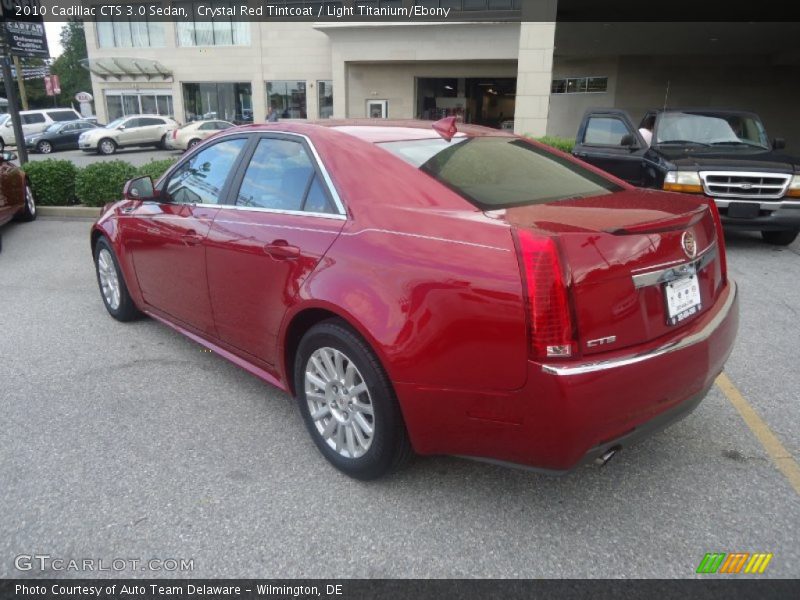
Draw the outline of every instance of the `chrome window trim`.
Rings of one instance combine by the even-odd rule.
[[[729,286],[728,295],[722,307],[712,319],[699,331],[693,334],[651,350],[623,357],[601,361],[570,365],[543,364],[541,370],[545,373],[560,376],[569,376],[580,375],[618,368],[642,362],[684,349],[708,339],[728,316],[736,300],[738,293],[738,288],[734,280],[729,279]]]
[[[635,287],[638,289],[674,280],[688,274],[693,271],[698,272],[708,265],[717,255],[717,244],[715,240],[700,254],[694,259],[655,270],[651,270],[643,272],[637,272],[631,276]]]

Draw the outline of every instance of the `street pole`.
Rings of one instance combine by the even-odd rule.
[[[12,56],[19,88],[21,104],[23,110],[28,110],[29,108],[24,79],[23,69],[20,60],[18,56]]]
[[[16,140],[17,153],[20,165],[27,164],[28,158],[17,102],[17,95],[11,71],[11,61],[7,46],[3,45],[2,68],[3,77],[8,103],[9,114],[10,114]]]

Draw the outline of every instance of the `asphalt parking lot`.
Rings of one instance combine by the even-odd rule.
[[[194,570],[165,575],[203,577],[691,577],[706,552],[769,552],[775,555],[763,577],[800,577],[800,495],[718,386],[689,418],[621,454],[603,468],[591,466],[559,479],[447,457],[421,458],[401,473],[373,483],[354,482],[331,468],[314,447],[290,398],[152,320],[121,324],[107,316],[96,286],[88,241],[89,221],[40,219],[34,223],[4,226],[0,270],[0,392],[4,414],[0,449],[0,577],[77,575],[73,573],[15,570],[16,555],[40,553],[63,558],[194,559]],[[727,376],[788,452],[781,460],[790,465],[800,459],[800,370],[797,362],[800,333],[800,241],[787,248],[771,248],[749,233],[728,235],[730,273],[740,284],[742,326]],[[109,575],[164,576],[165,572],[127,572]]]

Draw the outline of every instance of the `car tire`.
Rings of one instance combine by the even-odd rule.
[[[28,222],[35,220],[37,215],[37,210],[36,201],[29,181],[26,179],[24,186],[24,202],[25,202],[23,210],[19,214],[18,219],[19,221]]]
[[[782,231],[762,231],[761,233],[763,240],[772,245],[786,246],[794,242],[800,232],[797,230],[786,230]]]
[[[164,134],[157,145],[157,148],[164,150],[168,150],[167,143],[167,136],[168,135]]]
[[[118,321],[126,322],[138,318],[141,314],[135,305],[129,293],[111,245],[105,237],[100,237],[95,245],[94,254],[95,269],[102,300],[109,314]]]
[[[105,155],[113,155],[117,150],[117,145],[112,139],[108,138],[104,138],[98,142],[97,149],[98,153]]]
[[[331,319],[315,325],[304,335],[299,344],[294,363],[294,378],[297,401],[306,426],[317,448],[330,463],[348,476],[362,480],[376,479],[403,466],[413,454],[399,404],[390,381],[374,352],[367,343],[341,320]]]
[[[51,143],[45,140],[39,142],[36,146],[37,152],[44,154],[49,154],[53,152],[53,147]]]
[[[201,140],[197,138],[193,138],[195,139],[190,140],[187,145],[187,150],[191,150],[193,148],[201,142]]]

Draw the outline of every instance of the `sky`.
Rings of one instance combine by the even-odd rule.
[[[56,58],[64,51],[60,43],[60,34],[62,29],[66,24],[66,22],[46,22],[44,24],[50,54],[52,58]]]

